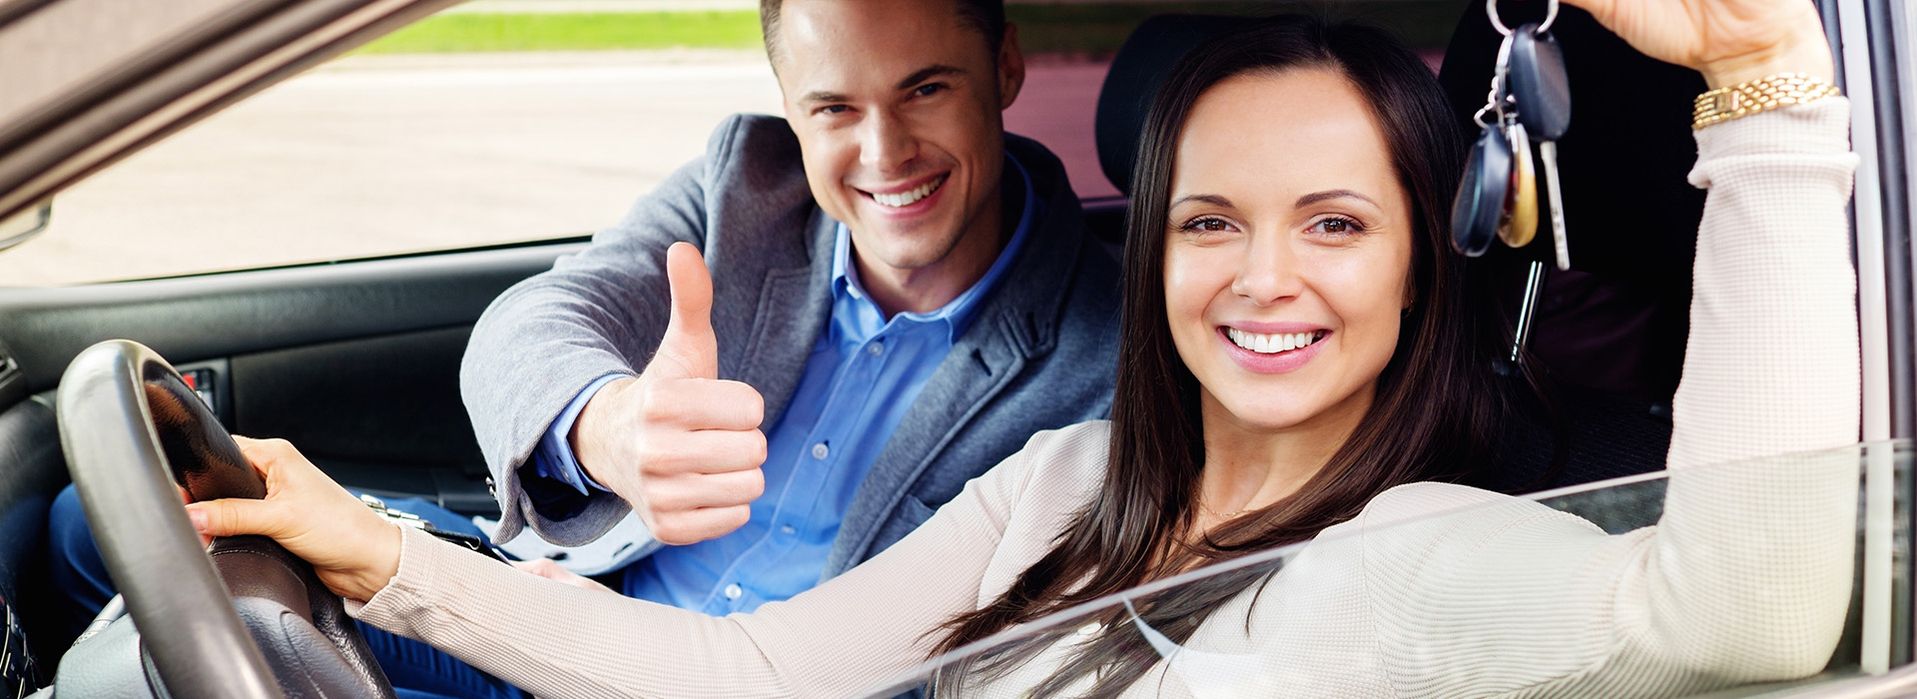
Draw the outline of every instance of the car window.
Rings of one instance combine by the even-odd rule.
[[[113,78],[112,71],[129,58],[161,48],[155,37],[175,36],[248,11],[247,4],[238,0],[171,0],[163,5],[132,0],[69,0],[27,10],[13,26],[6,27],[8,40],[0,42],[0,65],[33,66],[36,70],[9,72],[9,84],[0,93],[0,125],[17,123],[75,84],[97,82]],[[44,55],[59,55],[60,61],[33,60]],[[0,8],[2,15],[15,8]]]
[[[585,3],[479,3],[438,15],[272,87],[102,171],[57,195],[50,227],[40,238],[0,255],[0,286],[52,285],[141,278],[372,257],[586,235],[617,220],[633,200],[700,153],[712,129],[729,113],[780,111],[779,92],[762,53],[754,11],[575,13]]]
[[[780,93],[761,50],[755,6],[748,2],[631,4],[482,0],[443,12],[264,91],[72,186],[58,196],[46,234],[0,256],[0,286],[63,285],[325,262],[585,236],[616,221],[631,203],[701,151],[712,128],[728,113],[781,113]],[[1028,85],[1006,116],[1007,129],[1039,140],[1059,155],[1082,198],[1110,200],[1118,194],[1099,168],[1094,138],[1095,104],[1111,56],[1138,21],[1164,12],[1267,13],[1303,7],[1369,19],[1399,30],[1435,61],[1457,9],[1439,1],[1367,1],[1304,6],[1280,2],[1012,3],[1008,11],[1029,57]],[[193,6],[203,15],[226,6],[204,1]]]
[[[1605,616],[1590,609],[1633,608],[1626,595],[1633,578],[1649,578],[1655,595],[1688,595],[1685,578],[1712,575],[1706,568],[1748,553],[1767,557],[1794,543],[1785,538],[1822,527],[1838,540],[1851,535],[1860,557],[1909,549],[1910,523],[1890,505],[1859,509],[1853,521],[1842,501],[1865,472],[1883,488],[1910,484],[1911,444],[1886,442],[1684,470],[1676,480],[1659,473],[1579,486],[1525,498],[1479,495],[1434,496],[1429,483],[1418,494],[1386,493],[1380,499],[1419,498],[1426,514],[1400,521],[1333,528],[1312,542],[1263,551],[1052,614],[929,661],[869,695],[887,696],[930,681],[965,693],[989,686],[992,694],[1057,691],[1042,684],[1077,651],[1105,634],[1123,634],[1156,668],[1147,678],[1166,696],[1217,697],[1263,695],[1272,687],[1314,686],[1327,695],[1339,693],[1311,668],[1371,667],[1380,647],[1397,660],[1448,656],[1456,662],[1415,677],[1382,667],[1353,676],[1429,682],[1430,693],[1496,694],[1500,685],[1472,685],[1484,676],[1521,676],[1511,657],[1544,649],[1536,667],[1548,668],[1562,648],[1529,634],[1572,616],[1571,629],[1604,629]],[[1848,620],[1829,663],[1813,676],[1733,685],[1704,684],[1710,696],[1787,696],[1860,677],[1863,595],[1873,593],[1862,568],[1849,565],[1851,547],[1837,546],[1825,602]],[[1800,635],[1814,615],[1805,604],[1759,604],[1723,629],[1783,628]],[[1634,695],[1682,695],[1693,677],[1643,664]],[[1530,589],[1487,607],[1474,593],[1512,579],[1561,580],[1564,588]],[[1789,526],[1763,521],[1772,511],[1749,504],[1782,491],[1792,502],[1777,511],[1836,513]],[[1712,504],[1684,512],[1692,523],[1658,525],[1672,489],[1687,489]],[[1342,600],[1371,633],[1339,628],[1329,637],[1292,619],[1321,623]],[[1757,526],[1700,535],[1697,524],[1736,513],[1745,506]],[[1165,609],[1201,609],[1210,615],[1194,629]],[[1776,595],[1809,571],[1780,566]],[[1908,614],[1897,614],[1894,635],[1907,634]],[[1907,581],[1898,580],[1889,594],[1907,599]],[[1237,592],[1214,604],[1216,585]],[[1693,630],[1706,620],[1668,618]],[[1563,606],[1575,599],[1598,603],[1580,610]],[[1761,599],[1774,591],[1760,586],[1746,598]],[[1737,595],[1740,591],[1711,588],[1705,594]],[[1760,496],[1755,489],[1795,483]],[[1746,671],[1789,673],[1786,669],[1758,667]],[[1315,634],[1324,645],[1296,643]],[[1814,492],[1837,496],[1811,504]],[[1705,606],[1691,598],[1676,610]],[[1690,537],[1690,549],[1671,541]],[[1383,509],[1403,509],[1408,499]]]

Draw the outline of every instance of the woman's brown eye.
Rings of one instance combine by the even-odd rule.
[[[1188,231],[1215,232],[1222,232],[1229,229],[1229,224],[1221,219],[1213,218],[1203,218],[1187,223],[1183,228]]]
[[[1338,238],[1344,238],[1362,233],[1364,229],[1356,221],[1342,217],[1334,217],[1319,221],[1311,229],[1319,234]]]

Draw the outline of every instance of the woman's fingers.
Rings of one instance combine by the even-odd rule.
[[[523,571],[551,580],[589,591],[613,592],[611,589],[591,579],[577,574],[548,559],[538,559],[536,560],[512,562],[513,566]]]
[[[273,481],[274,474],[283,463],[305,463],[305,459],[290,442],[282,439],[256,439],[234,435],[233,439],[239,447],[242,454],[251,463],[262,479],[270,485]]]
[[[1830,52],[1815,5],[1801,0],[1564,0],[1591,13],[1601,24],[1641,52],[1654,58],[1699,70],[1712,86],[1735,84],[1779,72],[1801,72],[1829,80],[1832,72]]]
[[[210,501],[190,503],[186,507],[189,518],[198,532],[204,536],[264,535],[275,538],[285,530],[284,516],[277,504],[262,500],[240,499],[219,499]]]
[[[236,445],[267,481],[266,499],[224,499],[188,504],[188,516],[202,536],[266,535],[285,547],[288,551],[312,564],[321,581],[335,592],[351,599],[368,600],[396,574],[401,547],[400,529],[371,510],[327,476],[284,440],[263,440],[235,437]]]

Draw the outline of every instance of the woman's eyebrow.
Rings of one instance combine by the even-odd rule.
[[[1356,191],[1347,189],[1334,189],[1310,193],[1302,196],[1295,202],[1294,208],[1300,208],[1324,201],[1341,198],[1355,198],[1368,203],[1375,207],[1383,208],[1376,201]]]
[[[1194,202],[1206,203],[1222,207],[1233,207],[1232,202],[1227,198],[1221,195],[1211,194],[1194,194],[1184,196],[1172,202],[1168,208],[1174,208],[1187,202]]]

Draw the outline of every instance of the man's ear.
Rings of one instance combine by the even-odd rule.
[[[1014,103],[1022,88],[1026,75],[1026,68],[1022,52],[1019,45],[1017,28],[1014,24],[1006,23],[997,61],[1001,111],[1007,109]]]

